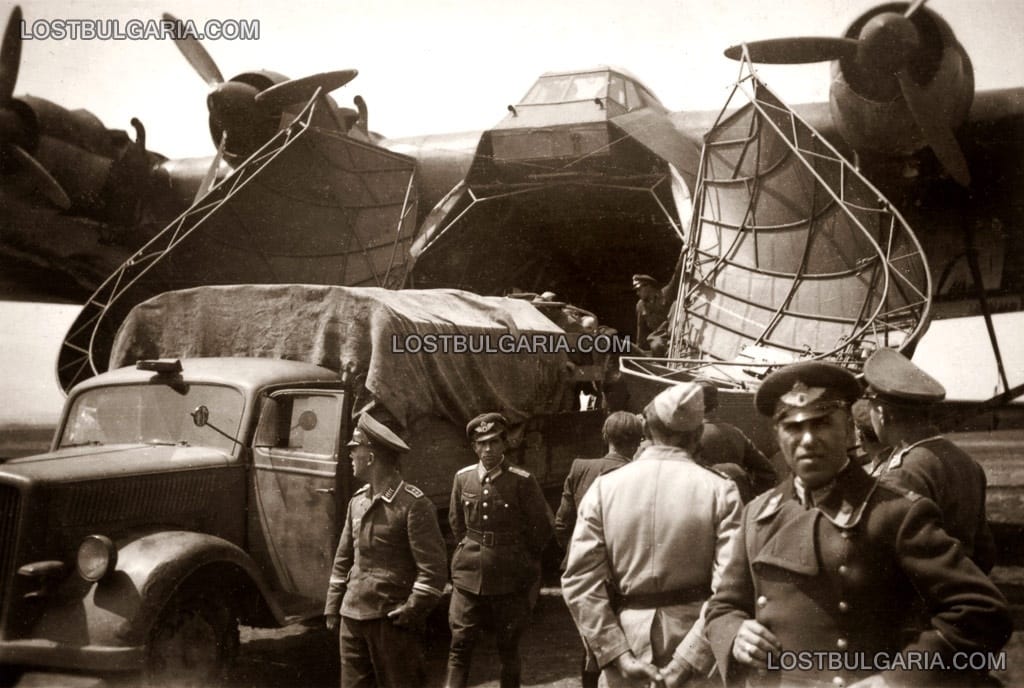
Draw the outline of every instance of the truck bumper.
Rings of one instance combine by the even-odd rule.
[[[29,639],[0,641],[0,665],[20,665],[94,672],[134,671],[143,668],[144,650],[143,646],[115,647],[90,645],[80,646],[72,646],[47,640]]]

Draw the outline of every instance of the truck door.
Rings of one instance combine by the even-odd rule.
[[[340,454],[345,395],[342,391],[286,390],[273,393],[264,404],[254,445],[249,524],[251,549],[256,559],[266,568],[269,578],[278,582],[282,591],[297,596],[289,602],[285,597],[286,611],[299,615],[321,611],[332,564],[339,527],[335,496]]]

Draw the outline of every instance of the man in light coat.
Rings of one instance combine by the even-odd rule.
[[[702,605],[716,587],[737,531],[742,502],[733,481],[695,462],[693,456],[700,438],[704,411],[701,387],[694,383],[682,383],[660,393],[643,412],[652,443],[633,462],[597,479],[583,498],[562,583],[563,595],[579,630],[603,670],[602,678],[608,686],[646,686],[652,681],[663,681],[666,686],[678,686],[695,676],[706,676],[714,664],[710,647],[703,635]]]

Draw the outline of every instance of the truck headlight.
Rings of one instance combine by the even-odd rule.
[[[91,582],[97,581],[116,568],[117,560],[117,549],[109,537],[102,535],[89,535],[80,544],[77,554],[77,571],[82,578]]]

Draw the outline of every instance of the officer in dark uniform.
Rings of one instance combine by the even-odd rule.
[[[474,646],[482,625],[486,622],[494,626],[501,665],[500,684],[503,688],[520,686],[519,641],[527,623],[532,606],[533,590],[539,579],[541,553],[553,534],[553,517],[536,479],[528,472],[505,461],[508,421],[499,413],[488,413],[475,417],[467,426],[467,435],[480,461],[459,471],[454,478],[448,521],[457,543],[452,562],[453,589],[449,618],[452,635],[446,685],[460,688],[466,685]]]
[[[739,428],[718,418],[718,387],[710,381],[698,381],[703,390],[705,414],[697,461],[705,465],[709,465],[726,474],[736,482],[744,503],[777,484],[779,479],[771,462]]]
[[[723,677],[733,686],[746,680],[774,685],[826,686],[871,685],[984,685],[981,675],[954,671],[958,652],[996,653],[1008,640],[1012,627],[1005,600],[992,583],[964,553],[959,543],[942,529],[939,508],[927,498],[879,483],[847,456],[853,432],[849,407],[860,394],[859,384],[849,371],[826,362],[806,361],[786,366],[767,377],[754,398],[759,412],[774,417],[776,438],[794,476],[753,500],[743,511],[740,533],[721,580],[706,609],[706,631]],[[923,628],[918,622],[923,609],[928,618]]]
[[[396,688],[423,685],[424,679],[421,639],[423,622],[442,595],[446,579],[446,551],[433,504],[418,488],[403,481],[399,468],[399,455],[409,450],[405,442],[386,426],[365,412],[360,415],[349,445],[354,476],[368,482],[350,500],[330,579],[325,608],[326,626],[332,630],[340,627],[341,687],[346,688],[381,686]]]
[[[893,449],[884,467],[883,480],[890,481],[929,498],[939,506],[947,532],[962,542],[966,553],[986,573],[994,567],[996,551],[993,537],[986,518],[986,477],[983,468],[965,452],[943,436],[930,421],[930,409],[945,397],[945,389],[940,383],[895,350],[879,349],[865,362],[864,377],[868,387],[866,395],[871,403],[871,422],[881,443]]]
[[[655,278],[645,274],[637,274],[632,276],[632,285],[637,295],[638,299],[636,306],[637,324],[635,346],[645,349],[651,348],[647,337],[655,332],[667,319],[674,295],[670,293],[668,287],[661,288]]]

